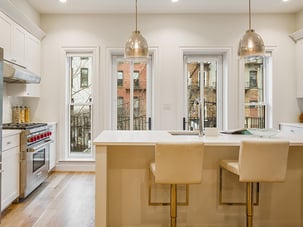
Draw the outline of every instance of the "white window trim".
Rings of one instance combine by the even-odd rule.
[[[117,97],[116,92],[117,94],[116,85],[117,81],[116,74],[113,73],[117,71],[114,65],[113,57],[123,58],[124,54],[124,49],[120,48],[107,48],[107,63],[108,67],[106,73],[106,82],[107,86],[104,89],[106,94],[111,94],[105,101],[104,108],[109,110],[104,117],[105,121],[104,128],[110,130],[116,129],[116,120],[117,122],[116,115]],[[147,64],[147,73],[151,72],[151,75],[148,74],[146,79],[147,86],[147,108],[146,110],[147,114],[147,118],[150,117],[152,118],[152,126],[151,124],[152,129],[155,129],[157,123],[156,121],[157,117],[156,116],[155,101],[156,97],[155,90],[155,86],[154,85],[157,80],[156,65],[157,67],[157,48],[149,47],[149,54],[152,60],[148,59],[150,64]]]
[[[182,62],[180,72],[180,78],[181,83],[177,84],[180,90],[184,91],[184,87],[186,83],[184,80],[184,56],[193,55],[223,55],[223,67],[222,94],[222,101],[221,99],[222,107],[222,130],[226,130],[230,128],[235,128],[236,123],[234,123],[238,121],[238,115],[236,110],[238,110],[238,106],[236,105],[238,100],[238,90],[234,89],[230,89],[237,81],[237,77],[232,72],[232,47],[180,47],[180,62]],[[179,93],[178,101],[180,99],[182,104],[177,107],[178,115],[179,129],[182,129],[183,125],[184,109],[184,105],[186,98],[183,91],[181,95],[181,93]]]
[[[268,47],[265,48],[265,52],[269,53],[271,56],[271,62],[266,61],[265,64],[271,64],[271,67],[266,67],[266,71],[264,70],[265,75],[267,75],[265,78],[265,96],[266,110],[265,117],[266,115],[265,123],[265,127],[270,128],[279,128],[279,114],[277,110],[279,109],[279,101],[275,98],[279,96],[277,96],[278,78],[273,76],[275,71],[275,67],[276,52],[275,54],[276,47],[274,46]],[[245,87],[244,74],[244,60],[239,58],[239,101],[238,99],[239,105],[239,118],[238,122],[239,126],[237,127],[244,127],[245,116],[244,103],[245,103],[244,92]]]
[[[68,138],[69,132],[69,127],[67,127],[70,112],[69,107],[69,95],[70,91],[69,84],[69,79],[68,75],[69,71],[67,59],[68,56],[79,55],[79,54],[92,56],[93,60],[92,65],[93,72],[92,85],[92,99],[94,103],[92,113],[92,122],[94,122],[92,125],[92,132],[91,139],[95,138],[97,130],[96,126],[100,121],[99,115],[100,111],[100,104],[96,102],[97,98],[99,95],[99,72],[98,68],[99,64],[99,47],[62,47],[63,51],[65,60],[65,72],[64,76],[65,90],[64,106],[65,110],[62,117],[64,123],[62,125],[64,138]],[[95,159],[95,150],[93,145],[92,150],[90,155],[70,155],[69,149],[69,139],[63,139],[62,142],[62,147],[60,157],[61,161],[81,161],[79,162],[94,161]]]

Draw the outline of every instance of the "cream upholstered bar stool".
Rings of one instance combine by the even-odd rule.
[[[220,165],[220,201],[222,197],[222,168],[230,172],[239,176],[239,182],[246,182],[246,227],[253,227],[253,182],[284,182],[286,175],[289,146],[289,142],[275,139],[260,139],[258,140],[247,140],[241,141],[239,155],[239,160],[221,160]]]
[[[155,162],[150,164],[150,169],[154,176],[156,184],[170,184],[170,212],[171,220],[170,222],[172,227],[175,227],[177,223],[177,184],[196,184],[201,183],[204,152],[204,146],[203,142],[191,142],[179,143],[181,142],[173,143],[169,142],[169,143],[162,142],[155,145]]]

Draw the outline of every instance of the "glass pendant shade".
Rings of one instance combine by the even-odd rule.
[[[125,45],[125,58],[147,58],[148,54],[148,46],[147,42],[143,36],[141,35],[140,31],[133,31],[132,35],[130,37],[127,41]]]
[[[258,56],[263,55],[265,54],[265,50],[264,43],[260,35],[257,34],[251,27],[251,0],[249,0],[249,28],[246,32],[242,38],[239,43],[238,52],[238,56],[242,57],[249,56]]]
[[[245,56],[257,56],[264,55],[265,47],[264,48],[264,43],[260,35],[259,35],[252,29],[249,30],[248,29],[242,38],[239,43],[238,54],[238,55],[242,57]]]

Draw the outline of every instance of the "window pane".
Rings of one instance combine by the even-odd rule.
[[[92,57],[86,57],[80,56],[75,56],[69,57],[70,65],[70,92],[71,90],[70,99],[70,151],[70,155],[80,154],[91,155],[91,141],[92,101]]]
[[[90,102],[91,97],[92,93],[91,88],[92,58],[90,57],[71,57],[71,99],[72,103],[83,103]]]
[[[265,93],[265,87],[264,62],[265,58],[260,56],[248,57],[245,60],[245,124],[244,126],[248,128],[265,128],[266,110]]]
[[[123,83],[121,86],[117,86],[117,130],[127,130],[131,129],[138,130],[143,130],[147,129],[146,114],[146,90],[147,86],[146,81],[146,63],[136,63],[132,65],[128,62],[120,61],[117,66],[118,76],[119,81],[119,74],[123,76]],[[134,84],[131,87],[131,81]],[[131,99],[132,101],[132,107],[131,104]],[[132,127],[130,126],[132,122]],[[132,77],[132,81],[130,80]]]
[[[91,153],[91,105],[81,105],[77,106],[75,105],[71,105],[70,108],[70,115],[71,113],[70,122],[70,151],[79,153],[83,152],[87,153]]]
[[[188,120],[188,125],[187,129],[192,130],[199,129],[199,108],[200,100],[204,100],[203,101],[204,108],[202,114],[204,123],[204,127],[217,127],[217,61],[201,62],[192,62],[187,64],[187,86]],[[201,97],[201,92],[200,85],[203,86],[204,93]],[[201,74],[200,70],[204,70]]]
[[[145,130],[147,129],[146,110],[146,86],[147,88],[146,79],[146,63],[138,63],[134,65],[133,79],[134,85],[134,91],[133,112],[133,130]]]
[[[245,107],[245,127],[248,128],[265,128],[265,106],[263,105],[250,105]]]

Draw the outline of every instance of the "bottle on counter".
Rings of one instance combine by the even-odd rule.
[[[28,106],[25,106],[24,110],[25,118],[24,119],[26,123],[30,122],[30,110]]]
[[[20,119],[20,123],[24,123],[25,121],[25,108],[22,106],[19,107]]]
[[[19,106],[13,106],[12,113],[12,122],[15,124],[21,123],[20,120],[21,120],[20,117],[20,110]]]

